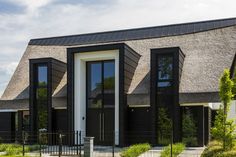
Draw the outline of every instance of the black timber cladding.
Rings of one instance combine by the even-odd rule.
[[[123,47],[125,48],[124,55],[124,73],[125,81],[124,79],[125,83],[124,82],[125,86],[125,93],[127,93],[129,89],[131,82],[133,78],[134,73],[137,67],[139,60],[141,56],[132,49],[126,45]]]
[[[30,115],[30,130],[33,132],[35,132],[37,127],[37,115],[37,107],[34,105],[36,101],[35,98],[36,76],[35,73],[36,72],[35,69],[38,64],[42,64],[46,65],[48,69],[47,76],[48,80],[47,95],[48,101],[47,99],[48,109],[48,130],[49,132],[52,131],[52,96],[53,92],[59,83],[59,79],[57,78],[61,78],[63,77],[63,73],[65,73],[66,69],[66,64],[60,61],[53,58],[38,58],[34,59],[31,59],[29,60],[30,64],[29,63],[30,69],[29,77],[30,85],[30,97],[29,101],[30,101],[29,105]]]
[[[236,65],[236,52],[235,55],[230,69],[230,76],[232,79],[235,75]]]
[[[150,113],[151,119],[152,135],[153,139],[152,144],[156,145],[157,141],[157,128],[158,130],[157,119],[158,108],[159,104],[157,102],[157,95],[156,97],[157,90],[156,86],[157,78],[157,68],[158,70],[157,63],[157,57],[158,55],[162,55],[169,54],[173,56],[173,105],[171,109],[171,113],[173,122],[173,142],[177,142],[181,141],[181,116],[179,102],[179,79],[181,74],[178,72],[180,72],[179,68],[181,67],[180,62],[180,54],[184,55],[179,47],[172,47],[168,48],[161,48],[151,49],[151,58],[150,85],[150,101],[151,111]]]
[[[30,40],[29,45],[63,45],[61,46],[77,45],[92,44],[112,42],[117,42],[130,40],[134,40],[154,38],[173,36],[188,34],[194,33],[211,30],[221,28],[232,26],[236,25],[236,18],[230,18],[226,19],[223,19],[206,21],[177,24],[160,26],[143,28],[132,29],[115,31],[105,32],[93,33],[77,35],[65,36],[47,38],[43,38],[35,39]]]
[[[62,79],[62,78],[64,75],[67,69],[66,64],[66,63],[53,59],[51,60],[52,68],[52,94],[57,87]]]
[[[135,69],[136,69],[135,65],[137,65],[137,63],[140,57],[140,55],[138,54],[127,45],[123,43],[116,43],[118,44],[99,45],[93,46],[79,47],[71,48],[67,48],[67,65],[68,63],[67,70],[67,96],[68,118],[68,130],[70,131],[74,131],[74,77],[74,54],[94,51],[115,50],[119,50],[119,135],[119,143],[121,147],[127,143],[125,136],[125,135],[127,128],[127,96],[126,91],[127,93],[128,86],[125,87],[125,78],[133,75]],[[128,66],[127,63],[128,61],[132,61],[133,67],[129,68],[129,72],[125,74],[125,68],[129,67]],[[130,84],[128,80],[126,84]]]
[[[145,143],[151,143],[152,136],[151,133],[152,130],[151,125],[150,107],[129,107],[128,110],[128,121],[127,134],[128,144]]]
[[[1,143],[2,142],[10,143],[14,141],[15,127],[15,112],[0,112],[0,125],[1,123],[0,132],[0,138],[2,139]]]

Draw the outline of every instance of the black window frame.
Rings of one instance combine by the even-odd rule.
[[[30,132],[33,134],[37,134],[38,132],[38,124],[34,122],[37,122],[38,115],[36,99],[37,94],[36,91],[37,88],[47,88],[47,110],[48,114],[47,121],[47,132],[51,132],[52,130],[52,87],[52,62],[51,64],[52,58],[40,58],[36,59],[31,59],[29,60],[30,64],[30,87],[29,85],[30,91]],[[45,86],[38,86],[38,66],[43,66],[47,66],[47,85]]]
[[[100,63],[101,65],[101,82],[102,86],[101,90],[102,104],[101,108],[105,108],[104,101],[104,65],[106,62],[110,63],[108,62],[113,62],[115,66],[115,60],[113,59],[108,59],[110,60],[105,60],[91,61],[87,61],[86,64],[86,89],[87,87],[86,92],[86,108],[90,108],[89,107],[88,103],[89,104],[88,100],[90,99],[94,99],[96,98],[89,97],[89,92],[88,88],[90,87],[88,82],[91,80],[88,81],[87,79],[91,77],[90,75],[91,73],[92,72],[87,70],[90,63]],[[114,101],[114,106],[113,106],[115,109],[115,103]],[[114,68],[114,72],[115,73],[115,70]],[[115,91],[114,94],[115,96]],[[114,74],[114,76],[116,75]],[[115,82],[114,83],[115,85]]]
[[[156,94],[157,92],[157,79],[158,81],[157,74],[157,55],[169,55],[173,56],[173,105],[171,106],[172,110],[171,112],[171,116],[173,120],[172,125],[173,123],[173,130],[174,136],[172,141],[177,142],[181,141],[181,122],[180,117],[179,94],[179,83],[180,79],[179,75],[179,54],[182,53],[181,49],[178,47],[170,47],[168,48],[161,48],[151,49],[151,54],[150,61],[151,59],[150,80],[150,100],[151,110],[152,132],[152,144],[155,145],[157,144],[157,130],[157,122],[158,124],[157,117],[158,117],[157,112],[158,114],[157,98]]]

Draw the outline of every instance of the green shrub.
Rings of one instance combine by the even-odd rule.
[[[218,157],[236,157],[236,150],[232,150],[230,151],[223,152],[220,154],[216,156]]]
[[[184,136],[182,142],[187,146],[197,146],[198,145],[197,140],[197,138],[195,137],[190,137],[184,138]]]
[[[185,145],[182,143],[175,143],[177,144],[173,144],[172,147],[172,153],[173,157],[177,157],[185,148]],[[169,144],[168,146],[164,147],[163,151],[161,153],[161,157],[170,157],[171,155],[171,147]]]
[[[10,144],[0,144],[0,152],[4,152],[8,146]]]
[[[201,156],[202,157],[236,157],[236,149],[235,147],[230,150],[223,150],[223,146],[222,142],[216,141],[217,140],[210,142],[206,148],[205,149]]]
[[[32,145],[30,146],[26,146],[26,148],[27,148],[29,152],[39,150],[40,148],[40,146],[38,145]],[[43,147],[43,146],[42,145],[42,147]]]
[[[147,151],[151,148],[150,144],[146,143],[142,144],[136,144],[129,147],[123,151],[121,153],[121,157],[137,157],[141,154]]]
[[[17,155],[22,153],[22,147],[7,147],[6,152],[7,155]]]

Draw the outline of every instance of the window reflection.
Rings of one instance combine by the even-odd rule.
[[[157,58],[157,68],[158,66],[157,73],[157,92],[156,94],[158,110],[157,117],[157,123],[158,129],[157,127],[158,139],[158,144],[161,145],[166,145],[170,144],[171,140],[172,122],[171,114],[171,110],[173,105],[173,97],[174,99],[173,92],[173,64],[173,59],[171,55],[158,55]]]
[[[102,106],[102,91],[101,87],[102,79],[102,64],[99,62],[92,62],[88,63],[88,74],[89,72],[88,79],[88,107],[91,108],[101,108]]]
[[[172,79],[173,63],[172,63],[173,61],[172,56],[164,56],[162,57],[158,57],[158,80],[165,80]]]
[[[112,107],[114,106],[115,94],[115,65],[114,61],[98,61],[94,62],[87,62],[87,82],[88,82],[87,86],[88,91],[87,92],[88,99],[87,103],[89,108],[101,108],[104,106],[105,108]]]
[[[47,85],[48,81],[47,72],[47,65],[38,65],[37,68],[37,85],[35,90],[35,94],[37,109],[37,127],[39,131],[47,131],[48,125],[48,90]]]
[[[47,85],[48,80],[47,79],[47,66],[41,65],[42,66],[38,66],[38,85],[41,86]]]
[[[114,61],[110,61],[112,62],[104,62],[104,106],[105,108],[114,107],[115,93],[115,66]]]
[[[29,111],[23,111],[23,115],[22,116],[23,120],[23,124],[22,127],[23,125],[23,130],[28,131],[29,131]]]

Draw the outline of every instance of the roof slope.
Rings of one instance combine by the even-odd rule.
[[[74,45],[93,44],[110,42],[114,42],[132,40],[142,39],[155,38],[171,36],[188,34],[193,33],[211,30],[236,25],[236,18],[229,18],[227,19],[223,19],[207,21],[196,22],[179,24],[159,26],[153,27],[141,28],[115,31],[95,33],[76,35],[68,36],[54,37],[48,38],[34,39],[30,40],[29,45],[58,45],[65,46]]]

